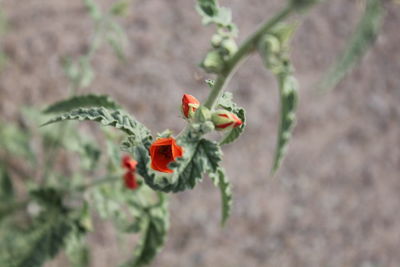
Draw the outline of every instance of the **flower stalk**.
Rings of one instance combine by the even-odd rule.
[[[249,38],[245,40],[238,50],[226,64],[225,69],[218,75],[215,83],[209,95],[203,105],[211,110],[214,108],[214,107],[217,100],[225,88],[236,71],[241,62],[242,62],[256,49],[258,41],[263,35],[274,27],[278,23],[287,17],[292,13],[293,9],[292,5],[289,5],[283,9],[276,15],[271,19],[262,24]]]

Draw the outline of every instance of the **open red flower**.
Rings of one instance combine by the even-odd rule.
[[[171,173],[174,171],[167,167],[169,163],[175,161],[177,157],[182,157],[183,153],[183,148],[178,145],[177,144],[174,138],[170,137],[168,138],[159,138],[151,145],[150,150],[151,162],[151,166],[154,170],[167,173]]]
[[[138,188],[139,187],[139,183],[138,185],[135,175],[135,173],[131,171],[127,171],[123,177],[124,179],[124,183],[126,187],[132,190],[134,190]]]
[[[127,170],[134,171],[136,170],[137,161],[133,159],[128,155],[125,155],[122,159],[122,167],[126,168]]]
[[[188,94],[184,94],[182,100],[182,112],[186,119],[187,118],[191,118],[194,114],[197,109],[200,105],[200,102],[193,96]]]

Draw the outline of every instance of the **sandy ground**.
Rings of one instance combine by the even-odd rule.
[[[335,267],[339,266],[384,267],[400,266],[400,146],[400,31],[400,5],[387,2],[388,11],[382,33],[374,47],[362,61],[361,65],[333,91],[325,95],[317,94],[313,85],[336,57],[360,14],[360,1],[332,0],[314,9],[301,25],[295,37],[292,55],[301,86],[297,128],[286,159],[276,178],[269,177],[278,121],[278,96],[274,78],[264,70],[258,57],[254,56],[243,65],[229,86],[239,104],[247,108],[248,126],[244,135],[238,142],[225,148],[224,164],[233,183],[235,199],[232,217],[224,229],[219,227],[220,204],[219,193],[207,179],[193,191],[172,196],[171,229],[166,246],[152,266],[212,267],[273,266]],[[92,86],[84,92],[106,92],[126,106],[128,110],[155,132],[168,128],[178,132],[184,124],[177,109],[182,93],[190,93],[204,99],[209,89],[201,82],[205,74],[196,66],[207,49],[212,28],[203,28],[193,6],[195,1],[179,0],[158,1],[152,0],[135,0],[129,17],[120,20],[128,35],[130,43],[126,48],[128,60],[124,65],[118,62],[108,48],[102,49],[95,58],[96,79]],[[9,58],[9,65],[0,75],[0,115],[6,119],[16,119],[21,104],[44,105],[67,95],[66,87],[67,83],[59,63],[61,56],[77,56],[84,52],[91,37],[92,27],[80,0],[2,0],[12,30],[2,41]],[[234,18],[241,32],[240,41],[259,23],[282,7],[284,1],[232,0],[222,2],[232,7]],[[130,248],[118,250],[112,228],[108,224],[100,223],[96,227],[103,229],[90,237],[94,267],[116,266],[120,259],[127,256]],[[47,266],[65,266],[63,256]],[[105,7],[114,1],[104,0]]]

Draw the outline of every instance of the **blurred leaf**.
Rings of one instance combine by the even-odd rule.
[[[135,249],[133,259],[122,265],[124,267],[138,267],[146,265],[150,263],[154,258],[164,244],[169,226],[169,216],[168,211],[167,204],[164,199],[161,204],[151,208],[145,212],[142,217],[140,222],[141,234],[141,238],[138,244]]]
[[[65,250],[71,267],[84,267],[89,266],[90,258],[90,252],[88,247],[85,243],[84,236],[81,232],[75,231],[70,234],[66,240],[66,248]]]
[[[0,164],[0,202],[4,204],[5,203],[13,201],[14,197],[14,189],[12,181],[10,176],[6,168],[4,167],[2,168]]]
[[[223,226],[229,217],[231,212],[232,206],[232,187],[230,182],[226,176],[225,172],[223,168],[219,168],[216,173],[209,173],[209,175],[215,186],[218,186],[220,189],[222,205],[222,209],[221,224]]]
[[[355,67],[362,57],[374,43],[380,30],[384,15],[383,1],[379,0],[366,0],[366,4],[364,13],[353,34],[344,51],[337,61],[331,68],[325,77],[320,83],[320,90],[327,90],[335,87],[345,76],[351,69]]]
[[[120,0],[113,4],[110,10],[110,14],[114,15],[115,16],[125,16],[128,14],[129,10],[129,9],[131,2],[130,0]]]
[[[115,54],[118,58],[120,60],[124,60],[125,56],[124,49],[123,50],[124,45],[127,41],[127,37],[123,29],[116,23],[112,21],[110,21],[108,27],[109,25],[109,28],[107,34],[107,40],[109,44],[112,48]]]
[[[88,95],[74,96],[68,99],[57,102],[51,105],[42,112],[47,113],[54,113],[69,112],[75,109],[79,108],[98,107],[102,107],[108,109],[120,109],[120,107],[112,98],[107,95],[86,94]]]
[[[90,15],[94,20],[100,20],[102,17],[103,16],[101,11],[97,4],[94,0],[83,0],[84,3],[86,7],[87,8]]]
[[[10,155],[19,156],[32,162],[35,162],[35,158],[32,151],[30,143],[30,133],[28,129],[18,127],[18,126],[11,123],[0,122],[0,147],[10,154]]]

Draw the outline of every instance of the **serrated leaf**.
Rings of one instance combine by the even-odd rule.
[[[233,129],[227,133],[225,135],[220,142],[220,145],[223,145],[231,143],[237,139],[243,132],[246,126],[246,122],[245,111],[242,107],[237,106],[233,101],[233,98],[232,93],[228,92],[224,92],[222,96],[219,98],[217,106],[227,110],[234,113],[236,115],[242,120],[242,125]]]
[[[134,157],[138,162],[137,171],[144,179],[147,185],[153,189],[165,192],[177,192],[189,189],[193,189],[198,182],[203,178],[203,174],[207,172],[216,172],[222,155],[219,145],[214,142],[204,139],[193,141],[187,141],[182,144],[184,151],[183,157],[179,158],[174,162],[170,163],[169,166],[175,172],[172,174],[166,174],[149,170],[150,166],[150,158],[148,152],[148,150],[141,146],[137,146],[133,148]]]
[[[379,0],[366,0],[366,4],[364,13],[353,34],[351,39],[344,49],[344,51],[337,61],[331,68],[329,72],[321,82],[319,86],[321,90],[327,90],[335,87],[345,76],[352,68],[354,68],[362,57],[374,43],[381,27],[384,15],[383,1]]]
[[[106,95],[86,94],[88,95],[75,96],[65,100],[59,101],[51,105],[42,112],[47,113],[54,113],[69,112],[75,109],[79,108],[98,107],[102,107],[108,109],[114,110],[116,109],[120,109],[120,106],[110,97]]]
[[[216,173],[209,173],[209,175],[215,186],[218,186],[220,190],[221,195],[222,209],[221,223],[222,227],[225,224],[231,213],[232,205],[232,187],[230,182],[226,176],[225,172],[223,168],[219,168]]]
[[[84,120],[100,122],[102,125],[115,127],[121,130],[132,137],[135,141],[139,143],[143,143],[147,146],[149,146],[151,141],[151,136],[149,130],[144,126],[130,116],[127,115],[118,110],[114,111],[110,111],[104,108],[100,107],[101,108],[82,108],[74,110],[68,113],[63,114],[41,125],[43,126],[62,121],[69,120],[77,120],[82,121]]]

